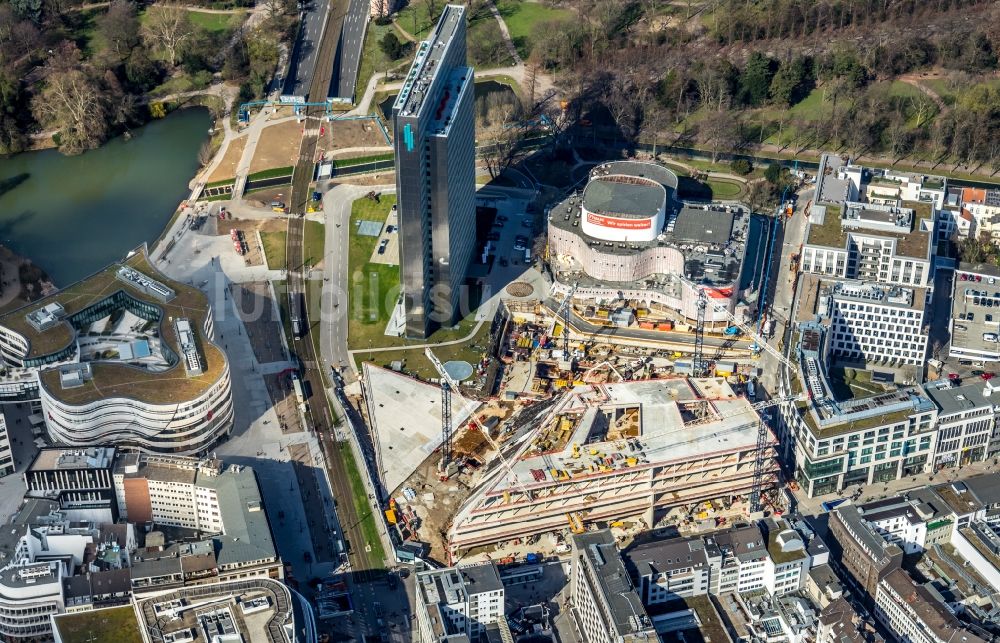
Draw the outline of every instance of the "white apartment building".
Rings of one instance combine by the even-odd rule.
[[[887,541],[897,545],[908,555],[924,551],[927,540],[927,525],[933,514],[922,503],[903,497],[895,497],[863,504],[859,508],[860,515],[871,527]]]
[[[828,286],[826,307],[821,304],[821,309],[831,320],[829,353],[851,361],[899,365],[903,364],[922,365],[925,359],[928,337],[923,330],[925,292],[924,288],[889,287],[854,281],[838,281]]]
[[[640,641],[656,641],[657,636],[640,598],[633,586],[617,549],[614,538],[610,531],[606,529],[572,536],[571,599],[572,611],[584,640],[593,643],[636,643]]]
[[[1000,382],[987,381],[974,378],[959,385],[951,381],[944,381],[925,385],[926,395],[938,406],[937,420],[938,434],[934,457],[935,467],[956,467],[994,457],[1000,450],[1000,436],[996,435],[998,410],[1000,410]]]
[[[804,587],[807,575],[811,565],[811,557],[806,550],[806,545],[799,533],[792,528],[774,529],[768,535],[768,555],[765,560],[764,571],[765,587],[771,596],[781,596]]]
[[[225,475],[218,460],[136,453],[120,454],[115,464],[114,481],[119,514],[134,522],[152,522],[160,525],[186,528],[208,533],[220,533],[224,532],[216,484],[218,476]]]
[[[879,583],[875,598],[875,618],[893,633],[897,641],[908,643],[951,643],[957,641],[964,643],[986,643],[983,639],[966,629],[954,615],[924,587],[916,584],[904,570],[896,569],[888,573]]]
[[[631,547],[622,554],[636,582],[636,589],[645,606],[696,596],[765,589],[772,597],[803,589],[812,560],[802,536],[783,521],[768,520],[758,524],[740,526],[706,535],[645,542]],[[818,551],[826,552],[825,546],[817,540]]]
[[[848,201],[841,206],[818,206],[811,211],[806,241],[802,250],[801,271],[832,277],[914,287],[927,287],[931,280],[931,255],[933,243],[934,216],[919,216],[914,208],[879,205]]]
[[[417,604],[415,610],[420,643],[436,643],[455,640],[451,637],[469,637],[465,640],[477,641],[489,626],[499,625],[503,628],[504,614],[504,589],[496,567],[491,561],[423,572],[416,575]]]
[[[968,213],[974,222],[975,234],[986,233],[995,243],[1000,237],[1000,190],[988,190],[977,188],[961,188],[961,206],[963,211]]]

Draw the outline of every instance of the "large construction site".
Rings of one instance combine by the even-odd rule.
[[[622,539],[651,528],[673,527],[681,532],[712,528],[732,517],[749,515],[755,486],[760,494],[756,510],[780,510],[775,495],[779,470],[774,447],[778,443],[754,406],[723,377],[672,377],[603,384],[575,384],[542,400],[506,401],[494,398],[480,402],[459,397],[454,417],[471,420],[452,433],[448,448],[443,450],[441,389],[386,370],[372,368],[367,374],[371,382],[369,412],[373,415],[382,477],[392,498],[390,515],[402,539],[430,546],[430,555],[439,560],[503,558],[527,551],[564,551],[567,535],[599,527],[613,527]]]
[[[644,530],[665,528],[682,533],[714,528],[734,518],[783,510],[775,438],[759,413],[774,402],[754,403],[758,347],[768,348],[746,296],[755,293],[760,266],[752,266],[750,282],[742,279],[751,215],[742,205],[686,204],[676,199],[676,177],[667,169],[651,163],[624,162],[599,165],[578,201],[549,209],[549,261],[555,278],[548,295],[533,299],[527,281],[509,283],[490,326],[486,353],[477,364],[440,364],[429,349],[426,355],[441,377],[426,383],[396,371],[365,364],[362,380],[379,481],[389,499],[386,516],[404,547],[442,561],[485,559],[505,560],[529,552],[566,552],[568,535],[607,526],[623,541]],[[609,267],[626,260],[639,262],[626,274]],[[646,283],[662,273],[673,275],[666,282]]]

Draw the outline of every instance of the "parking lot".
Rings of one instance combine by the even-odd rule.
[[[516,198],[497,198],[490,200],[489,205],[497,209],[497,214],[487,240],[491,244],[492,265],[489,275],[489,281],[495,292],[501,289],[507,284],[516,280],[530,267],[531,261],[525,261],[525,250],[531,251],[535,240],[533,224],[535,215],[527,213],[528,200]],[[476,248],[473,270],[476,263],[482,268],[480,253],[482,248]]]
[[[371,263],[391,265],[399,265],[399,254],[398,213],[394,208],[389,214],[383,227],[377,243],[372,253],[370,260]]]
[[[1000,349],[997,342],[1000,337],[1000,285],[993,277],[985,281],[959,281],[956,286],[954,299],[952,303],[953,329],[952,342],[968,350],[989,353],[997,353]]]

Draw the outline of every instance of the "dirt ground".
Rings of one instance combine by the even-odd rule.
[[[284,185],[255,191],[244,195],[244,199],[250,206],[259,207],[270,208],[270,204],[274,201],[280,201],[285,202],[290,192],[290,185]]]
[[[252,220],[232,219],[218,223],[218,234],[228,236],[232,229],[240,230],[244,233],[244,237],[249,249],[245,257],[248,266],[255,266],[264,265],[264,253],[258,242],[256,231],[267,232],[284,230],[286,223],[283,219],[265,220]]]
[[[340,149],[365,147],[390,148],[377,122],[371,118],[366,120],[337,120],[324,124],[324,133],[319,142],[319,148],[327,152],[334,152]]]
[[[242,137],[231,140],[220,163],[208,178],[207,182],[219,181],[235,177],[236,170],[241,159],[246,145],[247,137]]]
[[[395,183],[395,177],[394,172],[380,172],[380,173],[360,175],[347,177],[339,177],[335,180],[330,182],[330,187],[339,184],[358,185],[362,186],[381,185],[389,185]]]
[[[431,556],[437,560],[447,560],[445,535],[455,513],[467,497],[471,489],[478,484],[483,469],[481,465],[493,457],[493,452],[486,437],[479,429],[469,429],[466,425],[453,440],[453,449],[455,457],[465,455],[476,458],[480,464],[474,468],[466,467],[460,473],[445,481],[439,480],[438,469],[440,456],[438,452],[431,454],[393,495],[400,504],[410,508],[420,520],[416,538],[431,544]],[[510,409],[502,405],[491,405],[477,411],[477,415],[481,418],[496,416],[502,419],[510,415]],[[403,488],[412,488],[416,495],[413,501],[407,501],[402,492]]]
[[[290,121],[269,126],[265,128],[255,149],[253,158],[250,165],[250,173],[275,168],[293,166],[297,160],[300,144],[303,125],[295,121]]]

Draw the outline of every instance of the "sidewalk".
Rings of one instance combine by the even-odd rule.
[[[908,490],[933,485],[937,485],[996,471],[993,458],[984,461],[968,464],[961,467],[949,468],[930,474],[922,474],[915,476],[909,476],[886,483],[875,483],[863,486],[863,491],[856,504],[864,503],[899,495]],[[858,490],[858,485],[851,485],[839,493],[833,493],[813,498],[806,498],[801,490],[793,492],[799,504],[799,512],[808,516],[818,515],[824,512],[821,507],[822,502],[843,498],[850,498]]]

